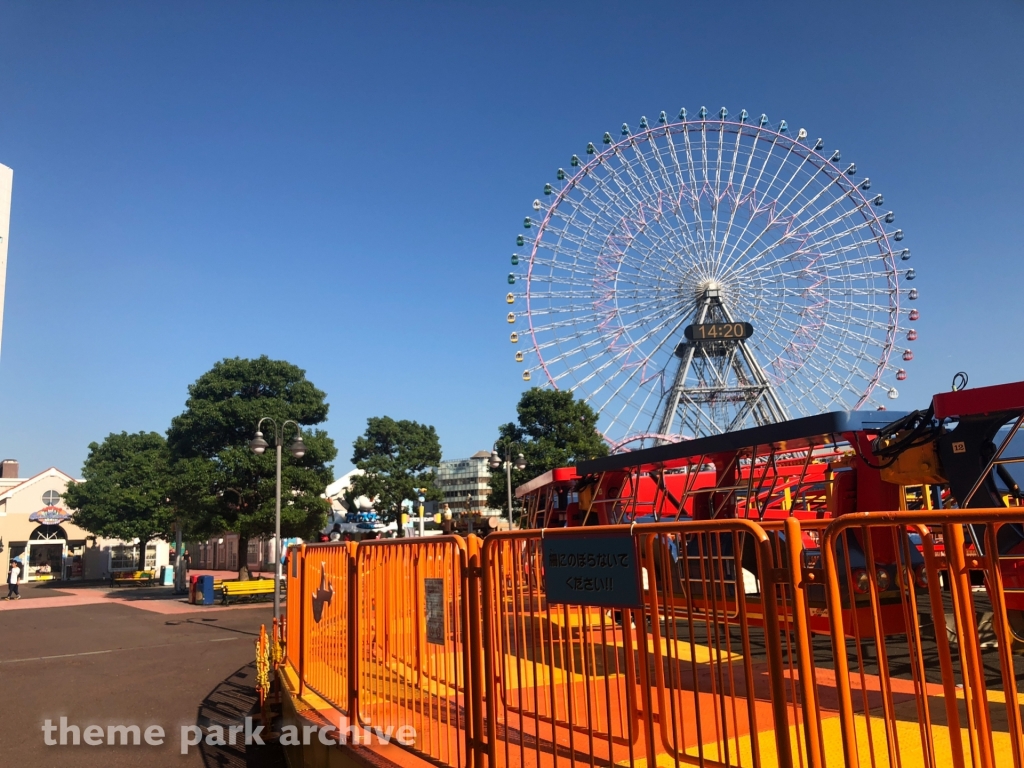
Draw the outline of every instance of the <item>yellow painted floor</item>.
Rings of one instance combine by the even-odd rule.
[[[947,768],[954,765],[952,748],[947,729],[941,726],[932,726],[931,733],[935,752],[933,761],[926,761],[921,729],[917,722],[896,721],[894,749],[895,761],[890,760],[884,722],[879,718],[871,718],[870,733],[867,721],[863,716],[856,716],[855,723],[857,738],[857,757],[861,768]],[[699,764],[700,759],[733,766],[752,766],[751,738],[743,737],[729,741],[728,748],[721,744],[705,744],[702,750],[691,749],[678,760],[667,754],[658,755],[656,768],[673,768],[677,766]],[[845,764],[840,722],[837,716],[822,720],[822,732],[826,768],[842,768]],[[778,768],[776,737],[773,730],[758,734],[758,745],[762,768]],[[993,735],[993,747],[996,766],[1013,766],[1012,743],[1009,733],[996,731]],[[795,765],[806,764],[806,757],[801,764],[796,747],[798,740],[802,740],[803,727],[790,726],[790,740]],[[961,729],[965,766],[973,766],[967,729]],[[647,759],[638,759],[632,764],[637,768],[648,768]]]

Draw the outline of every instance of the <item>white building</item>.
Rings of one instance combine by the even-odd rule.
[[[452,512],[465,512],[469,496],[471,511],[486,515],[500,515],[501,511],[486,507],[489,490],[490,471],[488,465],[490,455],[489,451],[479,451],[469,458],[441,461],[437,470],[437,486],[444,496],[443,503],[449,504]]]

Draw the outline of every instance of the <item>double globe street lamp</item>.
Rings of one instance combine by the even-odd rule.
[[[512,443],[496,444],[490,455],[489,466],[492,470],[496,470],[504,466],[506,473],[506,482],[508,501],[508,507],[509,525],[511,526],[513,522],[511,471],[513,467],[517,470],[525,470],[526,464],[523,454],[519,452],[513,463],[512,454]],[[504,452],[504,459],[500,456],[498,450],[500,446]]]
[[[275,442],[276,452],[276,495],[275,518],[275,555],[274,588],[274,618],[280,623],[280,587],[282,575],[281,507],[281,490],[282,448],[285,430],[289,424],[295,427],[296,435],[289,446],[289,451],[296,459],[305,456],[306,448],[302,440],[301,428],[294,420],[286,420],[279,426],[272,417],[264,417],[258,422],[256,434],[249,444],[250,449],[257,455],[262,455],[269,446],[261,430],[264,422],[270,422],[273,426],[272,436]]]

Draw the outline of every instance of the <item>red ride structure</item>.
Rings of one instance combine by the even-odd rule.
[[[927,410],[911,412],[833,412],[600,458],[545,473],[515,490],[524,507],[523,527],[581,527],[627,523],[746,518],[757,522],[778,539],[779,554],[787,552],[783,522],[791,517],[800,521],[804,568],[816,566],[818,533],[834,518],[855,513],[923,509],[1021,506],[1022,493],[1008,466],[1024,460],[1024,433],[1018,434],[1024,419],[1024,382],[935,394]],[[843,607],[858,610],[867,600],[871,578],[893,609],[880,615],[886,635],[905,632],[900,584],[924,587],[926,577],[921,553],[890,534],[872,534],[872,574],[864,556],[864,543],[851,533],[842,556],[852,598]],[[1024,641],[1024,530],[1008,524],[1000,529],[998,541],[1001,573],[1012,627]],[[746,562],[747,552],[679,552],[677,568],[701,568],[700,559],[731,557]],[[812,630],[827,632],[823,587],[811,588]],[[984,527],[975,525],[967,530],[974,556],[984,556]],[[860,617],[860,626],[872,628],[872,617]]]

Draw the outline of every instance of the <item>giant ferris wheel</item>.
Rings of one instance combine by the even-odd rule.
[[[621,449],[719,433],[831,410],[877,407],[898,395],[894,382],[904,380],[916,330],[900,330],[901,322],[917,320],[917,290],[903,285],[916,277],[893,213],[854,164],[805,131],[742,112],[732,118],[724,107],[714,115],[702,107],[696,115],[661,116],[652,125],[643,117],[635,129],[624,123],[618,137],[608,134],[557,170],[524,220],[511,261],[507,299],[511,341],[525,381],[573,391],[600,413],[599,427],[613,447]]]

